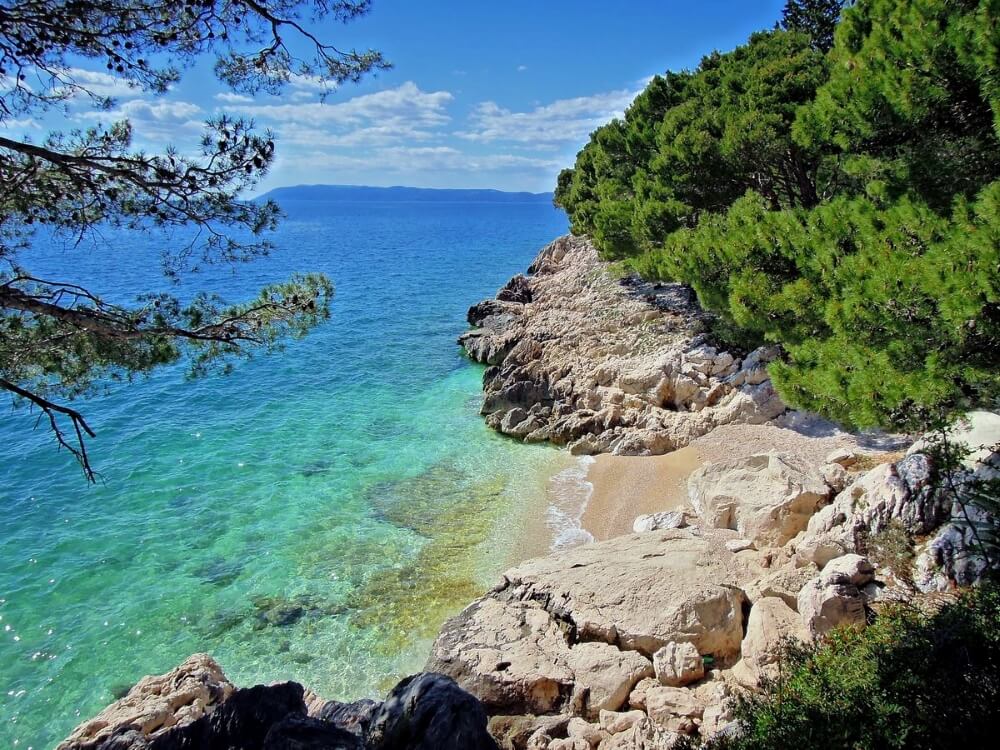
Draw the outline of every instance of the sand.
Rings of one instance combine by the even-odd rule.
[[[791,428],[766,425],[723,425],[684,448],[663,456],[641,457],[599,455],[589,469],[587,479],[594,488],[582,518],[582,527],[598,540],[631,533],[634,519],[640,515],[672,510],[686,503],[688,478],[692,472],[705,463],[737,459],[768,451],[788,452],[819,466],[835,448],[845,447],[864,452],[878,453],[891,447],[888,440],[851,435],[822,422],[813,421]]]
[[[593,486],[593,491],[582,518],[582,527],[593,535],[597,541],[631,533],[633,521],[637,516],[676,508],[686,501],[687,477],[704,462],[696,449],[688,447],[666,455],[646,457],[599,455],[589,469],[587,479]]]

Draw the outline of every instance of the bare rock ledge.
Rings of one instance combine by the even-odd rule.
[[[655,455],[677,450],[719,425],[735,423],[763,424],[787,410],[772,386],[765,365],[777,352],[761,348],[742,359],[707,344],[705,332],[707,316],[698,306],[690,289],[680,284],[646,283],[635,277],[615,278],[587,238],[563,236],[544,248],[529,269],[530,276],[517,275],[496,296],[470,308],[468,319],[473,328],[458,339],[472,359],[490,365],[484,376],[483,414],[491,428],[529,442],[550,441],[579,454]]]

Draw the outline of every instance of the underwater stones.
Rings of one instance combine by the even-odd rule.
[[[316,618],[341,614],[346,610],[343,605],[327,602],[316,596],[307,593],[290,597],[278,596],[260,596],[252,599],[254,611],[252,615],[253,629],[260,630],[268,627],[281,628],[290,627],[304,618]]]
[[[223,558],[216,558],[200,565],[193,573],[206,584],[223,587],[228,585],[237,579],[244,569],[244,562],[240,560],[227,560]]]

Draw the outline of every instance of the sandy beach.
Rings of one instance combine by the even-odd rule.
[[[687,500],[686,486],[689,475],[702,464],[702,458],[696,449],[688,447],[665,455],[646,457],[599,455],[589,469],[587,479],[593,486],[593,491],[582,518],[582,525],[597,541],[632,533],[633,521],[637,516],[676,508]]]
[[[860,445],[856,437],[837,430],[821,431],[785,428],[766,425],[726,425],[718,428],[684,448],[666,455],[643,457],[599,455],[590,466],[585,480],[594,487],[581,521],[581,526],[599,541],[630,533],[636,516],[675,509],[687,501],[687,481],[692,472],[705,463],[739,459],[761,452],[778,451],[789,453],[819,465],[829,453],[839,447],[866,448]]]

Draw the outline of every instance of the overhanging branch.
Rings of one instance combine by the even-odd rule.
[[[20,387],[4,378],[0,378],[0,388],[8,391],[38,407],[49,420],[50,426],[60,446],[65,447],[79,462],[89,482],[94,483],[97,477],[90,463],[84,435],[93,439],[97,435],[79,412],[69,407],[55,403],[37,394]],[[75,434],[75,446],[68,441],[59,423],[58,416],[63,416],[69,419]]]

